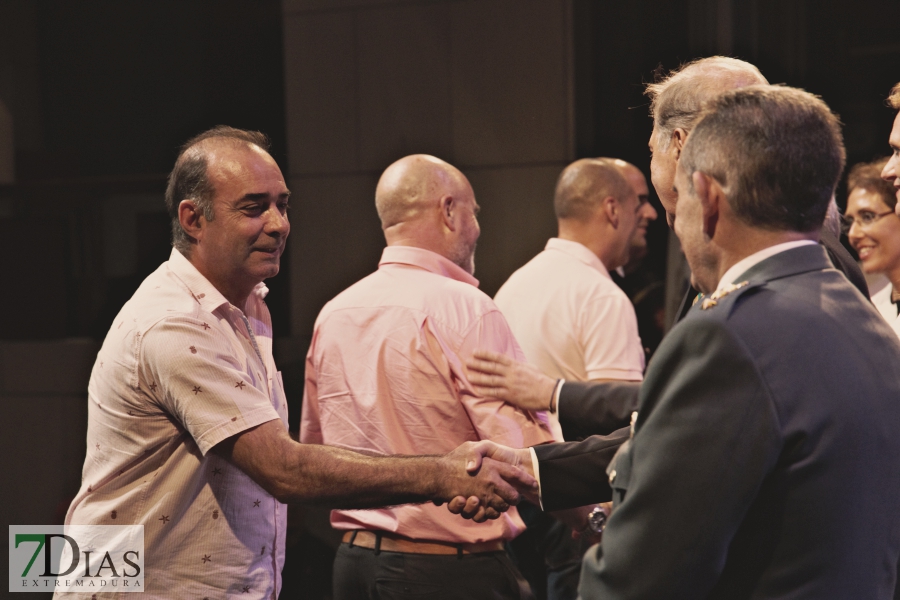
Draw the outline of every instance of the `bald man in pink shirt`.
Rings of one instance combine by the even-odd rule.
[[[525,359],[502,314],[473,278],[475,245],[481,231],[476,216],[479,209],[469,182],[458,169],[432,156],[412,155],[395,162],[383,173],[376,190],[376,205],[387,243],[377,271],[348,288],[324,307],[317,320],[308,357],[300,440],[378,454],[427,454],[448,452],[464,441],[488,439],[519,448],[553,441],[545,414],[525,411],[496,399],[479,395],[468,381],[464,365],[476,348],[488,348],[521,361]],[[443,589],[472,598],[530,598],[526,583],[504,553],[502,542],[516,537],[525,527],[514,508],[490,523],[469,523],[432,504],[360,511],[332,511],[331,526],[346,532],[335,562],[334,591],[336,600],[384,597],[393,589],[426,593]]]

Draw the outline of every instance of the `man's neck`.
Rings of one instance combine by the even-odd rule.
[[[744,227],[745,231],[728,237],[728,239],[739,240],[739,243],[722,247],[718,262],[714,281],[708,283],[714,290],[720,280],[730,268],[745,258],[771,247],[784,243],[805,240],[817,242],[819,238],[819,232],[768,231]]]
[[[229,303],[238,308],[244,310],[246,302],[255,285],[248,287],[239,283],[228,277],[220,276],[216,270],[208,268],[206,262],[198,258],[198,253],[192,253],[191,256],[186,257],[191,264],[227,299]]]
[[[580,244],[585,247],[598,257],[598,258],[609,272],[622,265],[615,264],[610,255],[609,249],[603,241],[603,236],[599,235],[595,232],[590,230],[585,226],[578,224],[573,224],[565,226],[560,221],[560,225],[557,238],[564,240],[575,242]]]

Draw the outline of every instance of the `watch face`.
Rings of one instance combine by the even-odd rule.
[[[588,516],[589,527],[596,533],[601,533],[607,520],[607,514],[599,507],[595,507]]]

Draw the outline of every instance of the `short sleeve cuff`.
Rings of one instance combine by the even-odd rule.
[[[224,422],[205,431],[196,441],[199,449],[204,456],[214,447],[221,442],[235,435],[272,420],[281,420],[279,415],[272,406],[262,406],[248,412],[232,416]]]

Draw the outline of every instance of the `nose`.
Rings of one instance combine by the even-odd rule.
[[[266,221],[265,229],[266,233],[286,237],[290,230],[290,224],[288,218],[287,212],[283,212],[277,207],[273,206],[268,212],[268,217]]]
[[[895,152],[888,162],[885,165],[881,174],[882,178],[889,181],[896,181],[898,174],[898,162],[900,162],[900,153]]]
[[[643,216],[646,220],[651,221],[655,221],[658,216],[657,212],[650,202],[646,202],[643,209]]]
[[[847,233],[848,240],[853,247],[857,250],[858,243],[863,239],[864,235],[861,228],[856,220],[854,219]]]

